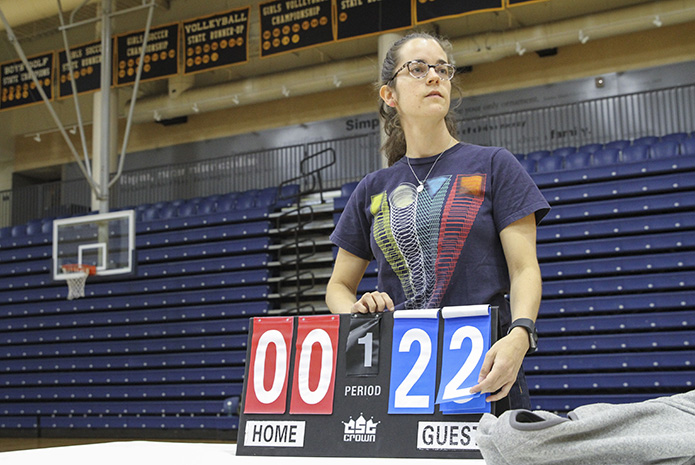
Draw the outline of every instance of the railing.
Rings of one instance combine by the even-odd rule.
[[[302,269],[303,263],[316,254],[316,244],[312,239],[303,237],[304,228],[314,221],[314,211],[312,205],[302,205],[301,199],[310,194],[318,194],[322,204],[324,188],[323,180],[324,172],[332,168],[336,162],[336,153],[333,148],[329,147],[305,157],[300,164],[300,175],[283,182],[279,189],[280,193],[283,186],[298,183],[300,187],[296,195],[296,201],[291,208],[282,213],[277,219],[277,228],[280,233],[291,235],[291,240],[286,240],[278,252],[278,259],[283,266],[292,266],[292,273],[284,277],[280,283],[280,294],[284,302],[293,301],[293,306],[285,309],[285,313],[314,312],[313,305],[302,302],[304,295],[315,287],[315,276],[312,270]],[[291,226],[282,228],[287,221]]]
[[[305,173],[310,173],[324,162],[313,157],[309,162],[303,161],[305,153],[330,153],[341,155],[329,169],[323,168],[320,181],[323,189],[338,188],[347,181],[358,179],[366,173],[379,167],[378,134],[366,135],[237,154],[208,160],[125,172],[110,191],[110,206],[112,210],[146,204],[278,186],[285,180],[295,176],[299,167]],[[90,212],[91,192],[86,179],[47,183],[0,192],[0,227],[22,224],[38,218],[70,216]]]
[[[539,104],[538,108],[467,118],[461,117],[458,122],[459,138],[465,142],[506,147],[516,153],[593,143],[603,143],[618,139],[633,139],[641,136],[693,131],[695,127],[695,84],[551,106]],[[324,189],[335,189],[382,167],[379,154],[380,136],[378,131],[369,134],[251,152],[238,153],[223,157],[189,163],[127,171],[111,189],[110,207],[115,209],[144,204],[277,186],[287,179],[294,177],[305,153],[316,153],[331,147],[337,154],[335,164],[323,170],[321,181]],[[64,216],[88,211],[91,204],[89,188],[85,179],[44,184],[0,192],[0,227],[21,224],[36,218]]]

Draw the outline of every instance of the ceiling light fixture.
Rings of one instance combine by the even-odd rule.
[[[523,47],[522,47],[521,43],[517,41],[516,44],[516,52],[519,56],[523,56],[526,51],[527,50]]]

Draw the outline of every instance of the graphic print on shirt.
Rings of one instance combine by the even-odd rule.
[[[389,194],[385,192],[372,197],[371,211],[374,216],[373,235],[378,246],[401,283],[406,298],[405,309],[438,308],[447,289],[459,257],[484,198],[486,175],[458,175],[437,177],[426,181],[424,190],[418,194],[414,185],[406,181]]]

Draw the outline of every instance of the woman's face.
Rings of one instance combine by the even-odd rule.
[[[449,111],[451,87],[451,82],[440,77],[433,68],[429,68],[425,77],[420,79],[412,77],[407,68],[400,70],[390,86],[383,86],[380,93],[386,104],[396,108],[402,120],[416,120],[422,118],[431,119],[429,118],[443,119]],[[408,41],[401,47],[396,71],[410,60],[420,60],[431,65],[442,63],[448,63],[447,54],[435,40],[422,38],[417,38]]]

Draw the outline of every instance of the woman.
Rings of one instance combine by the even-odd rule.
[[[512,320],[532,325],[537,316],[541,295],[541,277],[536,255],[536,224],[549,210],[548,204],[526,172],[511,153],[504,149],[470,145],[458,142],[449,114],[454,67],[448,54],[449,44],[428,34],[414,33],[396,42],[387,54],[383,64],[380,111],[388,138],[383,147],[390,166],[366,176],[355,189],[330,239],[340,248],[327,289],[326,302],[333,313],[372,313],[397,309],[438,308],[449,305],[488,304],[500,307],[500,321],[504,335]],[[500,400],[508,395],[512,408],[530,408],[525,381],[520,370],[524,356],[530,350],[536,328],[515,327],[491,347],[484,361],[479,382],[471,391],[489,393],[488,401]],[[356,297],[356,290],[372,257],[376,258],[378,266],[378,290]]]

